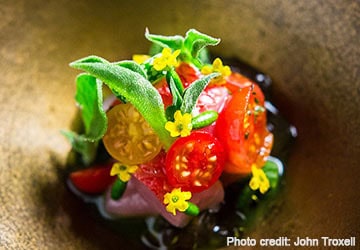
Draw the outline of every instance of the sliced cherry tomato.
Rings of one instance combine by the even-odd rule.
[[[175,69],[181,80],[185,88],[189,86],[192,82],[200,78],[200,74],[201,75],[198,69],[191,65],[187,63],[182,62],[179,66]]]
[[[126,103],[128,104],[120,104],[114,107],[107,112],[108,124],[108,128],[106,133],[103,138],[104,146],[112,157],[124,164],[140,164],[148,161],[155,157],[160,151],[162,146],[158,137],[150,126],[132,104]]]
[[[221,112],[216,123],[215,134],[223,144],[227,153],[227,162],[224,171],[231,173],[242,174],[246,174],[251,172],[251,165],[255,164],[259,167],[263,166],[272,148],[273,138],[272,134],[267,130],[266,123],[266,114],[264,106],[264,96],[257,84],[253,84],[242,88],[235,92],[223,112]]]
[[[181,187],[183,191],[200,192],[208,188],[217,181],[222,172],[225,161],[225,156],[223,148],[219,141],[212,135],[208,133],[199,131],[194,131],[188,136],[177,139],[168,151],[165,164],[166,171],[166,175],[170,184],[175,187]]]
[[[226,78],[226,83],[225,85],[231,93],[233,93],[240,89],[238,88],[243,88],[251,86],[253,83],[251,80],[244,76],[236,72],[232,72],[231,75]]]
[[[200,95],[198,99],[194,110],[193,111],[193,115],[195,116],[205,111],[212,110],[217,112],[220,113],[226,105],[226,104],[230,99],[231,96],[228,90],[225,86],[221,86],[213,85],[214,86],[207,87]],[[214,123],[201,129],[202,131],[206,131],[212,134],[213,134],[214,128],[215,130],[216,120]]]
[[[165,77],[163,78],[157,82],[154,86],[158,91],[161,97],[164,104],[165,108],[171,105],[172,105],[173,99],[172,95],[170,91],[170,89],[166,80]]]
[[[229,99],[230,95],[229,91],[228,90],[225,86],[220,86],[212,85],[214,86],[207,87],[200,95],[197,101],[195,109],[195,112],[200,113],[208,110],[212,110],[216,111],[220,113],[223,109]]]
[[[168,182],[164,171],[166,154],[164,151],[161,151],[156,157],[149,162],[142,164],[140,164],[138,169],[134,175],[137,179],[145,184],[151,191],[155,193],[155,194],[162,203],[164,196],[165,192],[171,192],[172,188]]]
[[[112,167],[112,163],[108,163],[110,164],[93,166],[93,167],[82,170],[77,171],[70,174],[70,180],[79,191],[90,194],[99,194],[104,192],[115,180],[116,176],[110,176],[110,171]]]

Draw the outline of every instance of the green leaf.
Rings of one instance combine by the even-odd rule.
[[[197,57],[198,59],[201,63],[201,65],[210,64],[211,64],[211,57],[209,52],[207,48],[204,48],[200,50]]]
[[[187,48],[193,58],[198,58],[199,52],[204,48],[210,45],[214,46],[220,43],[220,39],[209,36],[198,31],[194,29],[190,29],[186,34],[184,44],[185,48]]]
[[[85,139],[92,141],[100,140],[105,133],[107,128],[107,118],[102,106],[103,97],[102,96],[102,82],[98,80],[94,77],[90,75],[86,74],[80,74],[76,79],[76,85],[77,89],[75,99],[81,110],[82,119],[84,123],[85,129]]]
[[[142,67],[137,63],[131,60],[123,60],[125,61],[121,61],[113,64],[127,68],[133,71],[138,73],[144,77],[145,78],[147,77],[146,73]]]
[[[166,130],[165,127],[166,120],[164,108],[161,97],[157,90],[152,85],[149,81],[140,74],[124,67],[106,62],[88,62],[87,60],[81,59],[70,64],[71,67],[83,70],[89,73],[93,76],[103,81],[115,94],[119,94],[126,98],[126,100],[133,104],[158,135],[165,148],[169,148],[173,140],[173,139]]]
[[[60,132],[70,141],[70,142],[72,146],[73,150],[80,154],[85,165],[88,165],[95,160],[96,153],[98,144],[98,141],[92,141],[87,138],[83,135],[79,135],[72,131],[68,131],[64,130]]]
[[[183,102],[180,109],[183,113],[191,113],[196,104],[197,100],[201,93],[210,81],[213,78],[218,76],[220,74],[216,73],[212,73],[212,74],[207,75],[193,82],[184,92],[183,98]]]
[[[152,56],[156,55],[157,54],[162,52],[163,47],[158,44],[154,43],[152,43],[149,50],[149,55]]]
[[[170,78],[169,85],[170,89],[173,99],[173,103],[171,104],[179,109],[181,105],[183,100],[181,95],[175,85],[173,78]]]
[[[62,134],[69,140],[72,145],[73,149],[81,155],[83,160],[86,165],[90,164],[94,160],[98,143],[105,133],[107,128],[107,118],[102,106],[102,82],[90,75],[86,74],[80,74],[76,79],[76,93],[75,98],[81,111],[81,115],[85,130],[84,134],[80,135],[71,131],[62,131]],[[87,60],[91,62],[100,60]]]
[[[175,87],[177,88],[178,92],[182,97],[184,90],[183,84],[179,76],[174,68],[172,68],[167,72],[166,77],[167,82],[170,82],[170,79],[172,79]]]
[[[186,34],[185,38],[181,36],[177,35],[173,36],[167,36],[150,34],[147,28],[145,32],[145,37],[156,45],[151,48],[151,56],[161,52],[161,48],[167,47],[173,50],[181,49],[181,52],[179,58],[186,62],[190,62],[194,64],[198,67],[202,67],[203,63],[207,63],[207,59],[205,47],[211,45],[213,46],[218,44],[220,41],[220,39],[209,36],[198,31],[194,29],[190,29]]]
[[[148,29],[146,29],[145,33],[145,37],[150,41],[162,47],[163,48],[168,47],[173,49],[174,50],[181,49],[183,45],[184,41],[184,39],[183,37],[179,35],[171,36],[167,36],[150,34]]]
[[[97,62],[102,63],[107,63],[108,61],[100,57],[93,55],[89,56],[88,56],[84,58],[77,60],[77,62],[86,63],[93,63]]]
[[[172,121],[173,123],[174,119],[174,115],[175,113],[179,108],[174,105],[171,105],[167,107],[165,111],[167,120],[170,121]]]
[[[178,79],[174,78],[174,75],[171,74],[171,72],[174,72],[178,78],[178,76],[174,70],[171,70],[167,72],[166,79],[169,84],[169,87],[173,98],[173,102],[172,105],[176,107],[178,108],[176,109],[180,109],[180,107],[183,101],[182,95],[183,93],[183,87],[180,79]]]

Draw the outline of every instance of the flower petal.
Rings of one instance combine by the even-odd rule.
[[[181,201],[176,204],[177,205],[177,209],[182,212],[184,212],[189,206],[188,202],[184,201]]]
[[[257,190],[258,189],[260,184],[258,179],[254,177],[252,178],[251,179],[249,183],[249,187],[253,190]]]
[[[128,182],[130,180],[131,176],[128,172],[124,171],[123,171],[118,174],[120,175],[118,175],[120,180],[124,182]]]
[[[110,174],[112,176],[118,175],[120,172],[120,164],[118,163],[114,163],[111,169]]]

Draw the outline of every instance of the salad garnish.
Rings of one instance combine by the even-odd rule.
[[[219,58],[211,60],[206,47],[218,44],[221,40],[191,29],[184,35],[167,36],[151,34],[147,28],[144,36],[153,44],[149,54],[134,54],[132,60],[110,62],[100,57],[92,55],[73,62],[69,66],[84,71],[76,79],[76,92],[75,99],[81,112],[81,116],[84,126],[84,131],[63,131],[75,150],[79,154],[86,169],[76,171],[69,176],[76,189],[92,195],[104,194],[106,205],[118,207],[110,210],[113,215],[136,214],[142,209],[160,214],[173,225],[182,227],[203,211],[220,205],[224,198],[225,188],[233,183],[247,181],[241,199],[244,204],[258,199],[277,187],[280,174],[278,167],[269,158],[273,142],[273,136],[266,126],[267,121],[264,94],[257,84],[236,72]],[[101,147],[105,149],[108,155],[102,166],[94,166]]]

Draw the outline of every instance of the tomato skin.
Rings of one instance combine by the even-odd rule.
[[[158,198],[162,202],[165,192],[171,192],[172,188],[168,182],[164,171],[166,154],[164,151],[160,151],[160,152],[155,158],[150,161],[146,163],[140,164],[138,170],[134,174],[135,177],[149,188]]]
[[[70,180],[79,191],[89,194],[100,194],[104,192],[115,180],[117,176],[110,176],[110,172],[113,163],[109,163],[105,165],[97,165],[90,168],[85,169],[76,171],[70,174]]]
[[[177,188],[181,187],[182,191],[200,192],[207,189],[218,180],[223,170],[225,159],[225,155],[224,150],[221,144],[214,136],[209,133],[201,131],[194,131],[188,136],[177,139],[168,151],[166,158],[165,166],[167,179],[171,185]]]
[[[235,93],[237,91],[242,88],[248,87],[254,84],[251,80],[237,72],[232,72],[231,75],[226,78],[226,83],[225,85],[227,88],[231,93]]]
[[[261,112],[256,113],[256,109],[264,106],[264,96],[258,85],[253,84],[240,88],[234,92],[231,99],[219,117],[216,124],[215,131],[216,136],[223,144],[227,153],[227,162],[223,171],[234,174],[247,174],[251,172],[251,165],[255,164],[259,167],[263,166],[272,148],[273,138],[272,134],[267,130],[266,123],[266,114],[265,109]]]
[[[156,83],[155,83],[154,87],[156,88],[160,95],[164,104],[165,108],[171,105],[172,105],[173,99],[172,95],[170,91],[170,89],[166,80],[165,77],[161,79]]]
[[[124,104],[120,104],[115,106],[106,113],[108,120],[108,125],[107,130],[103,138],[104,145],[108,153],[115,159],[121,163],[131,165],[138,164],[149,161],[153,158],[160,152],[162,145],[158,137],[150,126],[143,117],[132,104],[128,103]]]
[[[187,88],[191,83],[200,78],[201,74],[197,68],[187,63],[186,63],[183,62],[178,65],[176,69],[175,69],[180,78],[182,82],[184,87]]]

